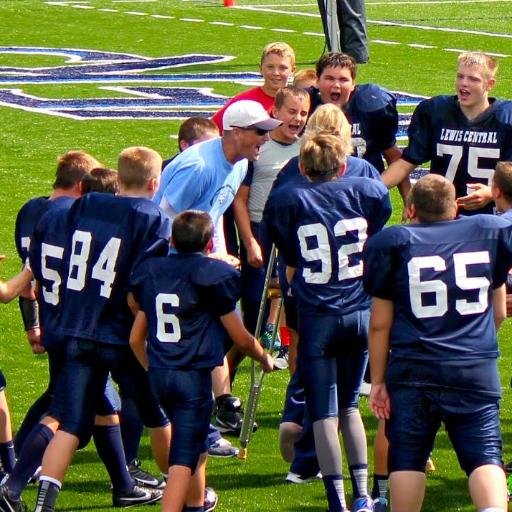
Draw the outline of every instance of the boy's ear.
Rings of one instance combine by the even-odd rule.
[[[491,186],[491,190],[493,198],[494,199],[498,199],[502,198],[503,194],[501,190],[496,184],[493,179]]]
[[[189,147],[190,147],[190,145],[187,141],[183,140],[181,140],[180,139],[179,144],[180,151],[183,151]]]
[[[157,190],[159,183],[159,182],[158,178],[154,177],[148,181],[147,188],[148,190],[153,192]]]
[[[205,254],[209,254],[213,252],[213,248],[214,244],[213,239],[212,237],[208,242],[205,248]]]

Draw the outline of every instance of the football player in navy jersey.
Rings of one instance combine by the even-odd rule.
[[[375,84],[366,84],[356,85],[357,64],[353,57],[343,53],[334,52],[323,55],[316,64],[317,80],[317,86],[308,89],[311,99],[310,114],[321,104],[332,103],[342,109],[352,127],[352,139],[355,155],[369,161],[381,174],[384,170],[384,159],[388,165],[400,158],[401,153],[396,144],[396,135],[398,128],[398,113],[396,107],[396,98],[388,91]],[[405,198],[410,187],[407,175],[400,186],[401,195]]]
[[[0,488],[0,510],[9,512],[25,509],[20,497],[30,478],[40,465],[45,450],[60,424],[59,419],[48,412],[52,410],[51,403],[58,378],[62,372],[65,356],[65,340],[55,332],[60,303],[60,284],[62,280],[62,261],[63,249],[66,239],[66,228],[68,212],[78,194],[92,189],[113,193],[117,187],[117,172],[108,169],[96,168],[84,176],[77,187],[74,195],[70,192],[50,200],[46,211],[32,233],[29,258],[32,272],[26,269],[10,282],[14,285],[16,279],[27,281],[26,273],[33,275],[37,283],[40,323],[42,328],[41,342],[48,354],[49,368],[49,381],[47,389],[31,409],[40,409],[39,415],[21,446],[16,464]],[[113,490],[113,499],[116,506],[131,505],[139,499],[141,503],[153,501],[161,496],[161,491],[154,492],[137,488],[127,469],[118,418],[119,398],[109,382],[104,395],[95,406],[96,417],[94,428],[82,434],[80,441],[81,446],[86,445],[92,432],[99,456],[110,474]],[[25,419],[24,424],[27,428],[31,422]]]
[[[389,197],[384,185],[377,180],[355,177],[337,178],[345,171],[346,163],[345,147],[338,137],[328,134],[316,134],[303,141],[300,154],[301,171],[307,176],[309,182],[293,187],[283,187],[270,196],[265,212],[265,219],[271,238],[276,244],[287,266],[287,276],[297,301],[299,338],[297,370],[305,388],[306,404],[313,426],[317,454],[326,492],[330,512],[341,512],[347,510],[343,487],[341,453],[338,437],[338,415],[341,409],[349,409],[359,421],[352,421],[353,431],[345,433],[360,439],[359,432],[363,432],[364,447],[349,445],[348,456],[354,471],[354,494],[353,511],[371,510],[373,504],[367,493],[366,441],[357,403],[360,386],[367,362],[367,320],[369,316],[369,299],[362,287],[362,248],[367,237],[380,230],[388,219],[391,212]],[[355,453],[363,455],[360,461],[352,460]]]
[[[430,161],[430,172],[442,175],[454,184],[461,214],[492,213],[493,207],[490,187],[495,166],[498,160],[512,160],[512,102],[490,98],[489,94],[495,85],[498,64],[493,57],[479,52],[467,52],[459,55],[455,87],[456,95],[437,96],[423,101],[417,106],[408,129],[409,142],[401,157],[383,173],[383,180],[389,188],[401,181],[420,164]]]
[[[66,218],[66,243],[63,250],[64,271],[61,286],[59,315],[56,328],[57,334],[66,337],[66,363],[55,390],[55,397],[50,408],[50,414],[60,420],[60,428],[48,446],[43,459],[36,511],[53,511],[64,475],[76,449],[81,435],[89,430],[94,416],[95,406],[104,390],[109,370],[125,395],[134,398],[144,422],[150,429],[155,457],[162,470],[166,469],[170,430],[169,424],[152,395],[145,371],[138,363],[129,348],[128,341],[133,316],[127,302],[128,278],[135,263],[148,255],[166,253],[169,233],[169,222],[165,215],[150,199],[157,187],[161,168],[161,157],[149,148],[135,147],[123,150],[118,159],[119,185],[119,196],[95,193],[87,194],[73,203]],[[120,499],[118,506],[125,506]]]
[[[236,308],[240,295],[240,273],[224,262],[206,256],[212,245],[213,224],[209,215],[205,212],[190,210],[179,214],[173,219],[172,244],[177,252],[165,257],[147,259],[135,270],[131,280],[135,299],[141,306],[132,330],[130,343],[139,360],[149,371],[149,378],[163,408],[172,422],[173,434],[169,457],[168,483],[164,493],[162,508],[165,512],[181,512],[186,501],[188,510],[202,510],[206,456],[206,441],[212,404],[211,372],[214,367],[222,364],[224,340],[227,334],[244,353],[259,361],[265,371],[272,371],[273,361],[253,336],[244,327]]]
[[[316,478],[319,470],[314,444],[312,428],[308,417],[305,413],[304,392],[297,374],[291,376],[287,391],[284,409],[280,426],[280,449],[286,460],[292,463],[286,478],[287,482],[298,483],[306,482]],[[348,155],[352,152],[351,139],[351,128],[345,116],[338,106],[329,103],[319,106],[308,120],[305,138],[315,133],[330,133],[338,137]],[[291,373],[294,373],[297,341],[297,318],[295,297],[289,294],[283,264],[278,267],[280,271],[280,283],[283,293],[287,324],[291,334],[290,354],[289,358]],[[278,174],[271,193],[275,194],[280,187],[292,187],[309,182],[299,169],[299,157],[291,159]],[[368,161],[352,156],[347,156],[346,169],[342,179],[350,176],[374,178],[380,181],[380,174]],[[352,411],[344,409],[340,410],[342,431],[351,432],[350,424],[353,420]],[[364,444],[364,430],[361,434],[362,442],[355,442],[356,446]],[[349,435],[346,443],[354,443],[354,435]],[[352,477],[355,469],[348,467]]]
[[[15,243],[17,251],[23,266],[27,260],[31,237],[35,226],[47,208],[49,200],[65,195],[69,192],[73,193],[84,175],[94,168],[101,166],[97,160],[83,151],[69,151],[58,158],[56,176],[53,186],[53,191],[51,195],[38,197],[31,199],[24,204],[18,212],[15,224]],[[38,321],[37,304],[33,288],[27,287],[19,298],[20,310],[28,340],[34,353],[39,353],[43,352],[40,342],[40,333]]]
[[[389,453],[390,487],[393,512],[420,512],[425,489],[425,465],[441,422],[444,424],[462,467],[468,476],[471,499],[479,512],[504,512],[507,508],[507,492],[501,457],[501,438],[499,426],[499,402],[501,390],[497,367],[498,349],[496,331],[505,314],[504,283],[512,263],[512,225],[506,220],[495,216],[485,215],[456,217],[457,208],[455,188],[446,178],[431,173],[420,179],[412,189],[410,201],[411,224],[393,226],[370,238],[365,249],[364,285],[373,298],[369,337],[372,383],[370,406],[376,417],[386,420],[386,431],[390,444]]]
[[[497,211],[501,213],[501,217],[506,219],[512,222],[512,162],[508,161],[502,161],[497,164],[493,178],[492,189],[492,193]],[[506,291],[507,317],[512,316],[512,275],[509,271],[506,284]]]
[[[22,206],[17,215],[15,226],[15,244],[23,266],[28,260],[30,242],[36,225],[48,209],[69,197],[73,199],[80,195],[81,180],[94,168],[100,166],[97,160],[86,152],[74,150],[69,151],[58,157],[55,178],[50,196],[42,196],[31,199]],[[19,298],[20,309],[28,339],[34,354],[45,352],[41,340],[38,306],[34,292],[34,286],[28,285]],[[14,440],[15,450],[18,455],[28,434],[39,421],[48,408],[50,397],[48,393],[44,393],[31,406],[18,429]],[[58,203],[53,203],[54,199]]]

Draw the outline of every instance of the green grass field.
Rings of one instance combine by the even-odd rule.
[[[295,47],[299,68],[312,67],[324,48],[316,2],[309,0],[236,0],[237,8],[223,8],[220,0],[94,0],[85,1],[0,0],[0,68],[0,252],[7,256],[0,273],[3,279],[20,269],[12,240],[16,212],[28,198],[49,192],[57,156],[68,149],[85,149],[109,166],[115,166],[118,152],[128,145],[147,145],[167,156],[176,151],[177,119],[76,119],[57,114],[62,105],[52,108],[47,104],[59,100],[76,100],[72,107],[78,110],[101,98],[135,98],[132,94],[111,87],[208,87],[217,95],[231,95],[248,85],[230,80],[212,79],[212,74],[256,72],[262,47],[270,41],[283,40]],[[373,81],[393,90],[428,96],[453,90],[457,51],[479,49],[498,55],[501,65],[495,95],[507,97],[512,89],[511,40],[512,1],[386,1],[367,1],[371,63],[360,67],[359,82]],[[210,460],[209,483],[220,493],[219,511],[324,511],[325,501],[321,482],[298,487],[283,483],[288,466],[278,456],[277,430],[287,377],[284,371],[266,377],[257,420],[261,427],[250,443],[248,460]],[[14,429],[20,422],[28,406],[44,388],[46,377],[46,358],[30,354],[15,303],[0,309],[0,361],[7,380]],[[69,65],[70,48],[136,55],[152,59],[191,54],[230,56],[230,60],[166,69],[153,69],[125,74],[121,77],[103,75],[93,81],[82,74],[53,74],[50,79],[30,82],[27,77],[34,69]],[[60,510],[110,510],[110,494],[105,471],[91,446],[77,454],[58,503]],[[446,434],[439,433],[434,454],[437,471],[429,476],[424,511],[472,511],[464,477],[450,448]],[[507,384],[511,374],[512,350],[508,345],[512,327],[508,320],[501,331],[502,371],[504,393],[502,418],[506,460],[512,458],[512,394]],[[366,399],[360,400],[371,447],[377,422],[369,415]],[[248,391],[248,366],[242,368],[234,393],[245,398]],[[153,106],[157,116],[168,116],[168,111],[188,111],[186,92],[182,103],[171,107]],[[43,47],[56,50],[40,54],[6,51],[10,47]],[[145,467],[154,469],[145,437],[141,452]],[[188,74],[186,84],[171,79],[176,72]],[[35,494],[34,487],[26,492],[26,500],[33,506]],[[395,196],[395,219],[399,219],[400,205]],[[156,75],[165,75],[152,83],[147,80]],[[95,104],[96,112],[103,110],[101,102]],[[31,104],[26,97],[40,98]],[[199,72],[210,76],[195,77]]]

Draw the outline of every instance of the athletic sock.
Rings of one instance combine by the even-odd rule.
[[[121,427],[120,425],[123,445],[127,464],[133,464],[137,458],[141,438],[144,426],[141,420],[133,400],[131,399],[122,398],[121,414],[122,416]]]
[[[11,473],[14,466],[16,462],[14,449],[14,445],[12,440],[8,441],[9,442],[0,443],[0,463],[4,472],[7,473]]]
[[[122,442],[120,427],[119,425],[115,425],[99,426],[95,425],[94,430],[93,437],[97,452],[109,474],[114,491],[125,492],[130,492],[134,486],[134,482],[128,471],[126,464],[126,460]]]
[[[388,491],[388,475],[384,475],[374,474],[372,493],[372,499],[382,498],[387,499]]]
[[[328,475],[322,477],[326,493],[328,504],[328,512],[343,512],[347,509],[345,499],[343,477],[342,475]]]
[[[37,500],[34,512],[54,512],[55,508],[55,504],[62,485],[61,481],[42,475],[40,479]]]
[[[350,478],[351,478],[352,486],[353,497],[357,498],[368,495],[368,469],[366,464],[359,464],[357,465],[349,466]]]
[[[202,506],[196,507],[192,507],[184,505],[183,512],[202,512],[204,511],[204,507]]]
[[[12,471],[6,483],[9,497],[14,500],[19,500],[22,493],[30,479],[41,464],[44,453],[54,435],[53,431],[43,423],[38,423],[32,430],[23,443],[19,458]]]

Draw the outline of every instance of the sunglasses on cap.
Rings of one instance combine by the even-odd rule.
[[[232,126],[233,128],[237,128],[246,131],[254,131],[256,132],[258,136],[263,136],[267,134],[270,130],[266,130],[261,128],[255,127],[246,127]]]

